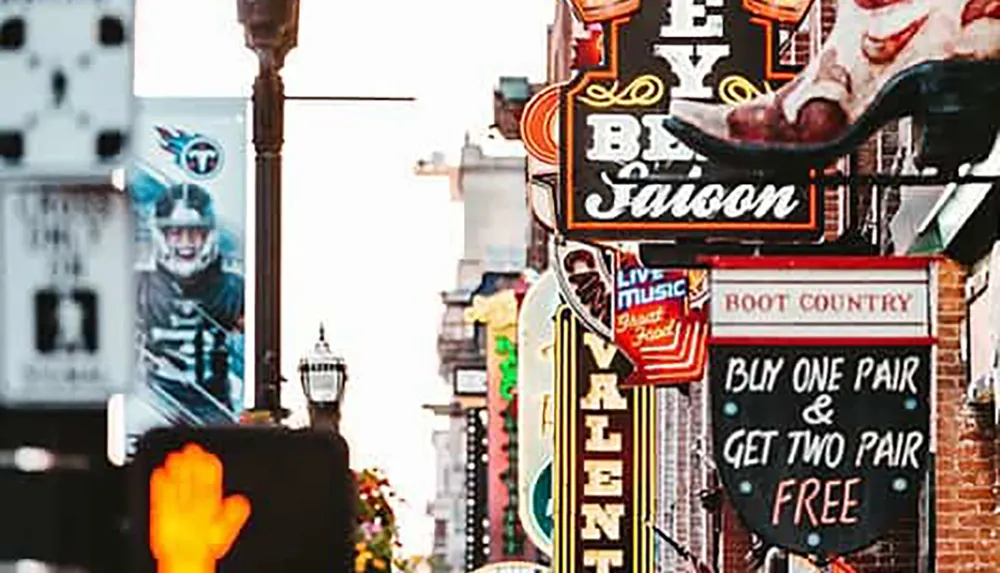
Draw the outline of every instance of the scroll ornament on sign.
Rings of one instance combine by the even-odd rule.
[[[557,239],[551,251],[551,266],[555,272],[560,292],[577,317],[592,331],[608,341],[613,340],[612,323],[612,297],[614,288],[612,275],[606,257],[608,251],[585,243]]]
[[[633,363],[635,368],[625,385],[644,384],[665,385],[698,382],[704,377],[707,362],[709,289],[706,269],[652,269],[644,267],[633,253],[618,252],[616,258],[614,305],[614,341]]]

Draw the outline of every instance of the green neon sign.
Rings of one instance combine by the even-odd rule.
[[[518,366],[517,346],[506,336],[498,336],[495,345],[495,351],[501,355],[506,355],[506,359],[500,364],[501,380],[499,391],[500,395],[504,400],[509,401],[513,400],[513,393],[517,386]]]

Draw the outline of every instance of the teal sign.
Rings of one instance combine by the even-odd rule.
[[[553,525],[553,500],[552,496],[553,486],[553,471],[552,459],[549,458],[535,479],[530,491],[531,507],[531,515],[537,529],[542,533],[549,543],[552,543]]]

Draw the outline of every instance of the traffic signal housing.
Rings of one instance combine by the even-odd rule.
[[[345,440],[330,433],[266,427],[238,426],[214,428],[169,428],[150,431],[140,440],[131,471],[131,526],[132,570],[136,573],[157,573],[167,560],[183,561],[193,554],[209,555],[219,573],[272,573],[276,571],[294,571],[298,573],[326,573],[353,570],[353,537],[356,530],[357,495]],[[219,528],[203,524],[212,516]],[[214,479],[221,479],[221,487],[211,485]],[[185,535],[185,523],[193,535]]]

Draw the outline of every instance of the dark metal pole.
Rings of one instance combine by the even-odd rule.
[[[282,152],[284,124],[284,85],[280,75],[286,56],[297,43],[299,0],[238,0],[239,18],[245,29],[246,45],[257,54],[259,69],[253,85],[253,141],[256,153],[255,204],[256,208],[255,341],[255,409],[270,411],[274,420],[282,417],[280,401],[281,328],[281,260]]]
[[[255,359],[256,399],[257,407],[275,412],[281,407],[278,392],[281,345],[281,190],[284,105],[283,96],[284,88],[280,73],[280,63],[273,58],[261,58],[260,70],[254,83],[253,94],[254,121],[253,138],[256,154],[256,221],[257,237],[256,246],[255,303],[256,309],[255,332],[256,354]]]
[[[282,153],[284,130],[284,109],[286,100],[313,101],[414,102],[414,97],[380,96],[312,96],[306,95],[286,97],[281,72],[287,55],[297,44],[299,9],[299,0],[237,0],[239,19],[245,30],[246,46],[254,51],[258,59],[259,69],[253,85],[253,141],[255,149],[256,263],[255,286],[255,410],[270,412],[273,422],[286,416],[280,402],[281,376],[281,271],[282,197]],[[339,410],[336,417],[339,423]]]

